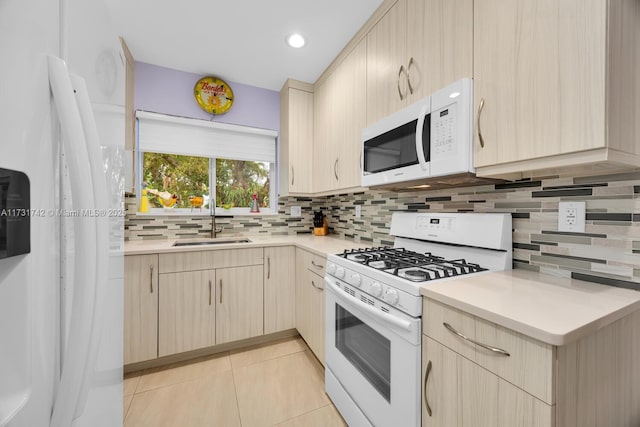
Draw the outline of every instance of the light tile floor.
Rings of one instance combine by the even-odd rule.
[[[342,427],[346,425],[324,391],[324,370],[301,338],[297,337],[236,351],[227,352],[167,367],[148,370],[126,375],[124,383],[124,427],[169,426],[193,427],[206,426],[233,426]]]

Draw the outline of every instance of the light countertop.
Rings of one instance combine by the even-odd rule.
[[[359,243],[330,236],[314,236],[306,233],[305,235],[268,236],[225,236],[218,239],[245,237],[252,241],[248,243],[235,243],[216,245],[207,245],[174,247],[173,243],[180,240],[173,239],[141,240],[126,241],[124,247],[125,255],[135,255],[159,253],[181,252],[246,248],[284,246],[293,245],[322,256],[342,252],[346,249],[362,248],[372,246],[364,241]]]
[[[508,271],[465,276],[461,278],[434,282],[424,286],[421,291],[422,295],[549,344],[562,346],[588,335],[640,308],[640,292],[632,290],[596,284],[578,280],[556,277],[523,270],[506,270]]]

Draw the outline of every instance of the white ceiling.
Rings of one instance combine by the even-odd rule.
[[[141,0],[106,0],[117,30],[124,38],[136,61],[144,62],[203,75],[214,75],[231,81],[279,91],[288,77],[313,83],[380,4],[383,0],[226,0],[187,0],[175,1]],[[298,31],[305,36],[307,43],[302,49],[294,49],[285,44],[285,36]]]

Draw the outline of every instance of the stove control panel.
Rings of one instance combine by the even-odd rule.
[[[387,273],[373,270],[365,272],[363,271],[356,271],[355,268],[345,267],[330,260],[327,263],[327,275],[337,278],[367,294],[414,317],[420,317],[422,313],[422,297],[419,295],[411,294],[403,290],[390,285],[390,280],[395,278]]]

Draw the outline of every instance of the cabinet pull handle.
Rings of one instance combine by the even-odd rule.
[[[426,407],[427,414],[432,417],[432,411],[428,401],[427,390],[427,384],[432,368],[432,363],[429,359],[426,369],[426,372],[424,382],[424,400]]]
[[[478,109],[477,118],[477,123],[478,135],[481,148],[484,148],[484,140],[481,129],[481,115],[484,107],[485,101],[483,97],[480,101]]]
[[[209,302],[208,300],[210,307],[212,303],[212,281],[210,280],[208,281],[209,289]]]
[[[319,269],[325,268],[323,267],[325,266],[318,264],[316,264],[314,260],[312,260],[311,263],[313,266]]]
[[[406,94],[403,94],[400,87],[400,79],[401,75],[404,73],[404,67],[402,64],[399,69],[397,81],[397,87],[399,96],[401,101],[405,99],[404,98]]]
[[[324,289],[315,285],[314,281],[312,279],[311,283],[312,285],[317,291],[322,292],[324,291]]]
[[[414,59],[415,58],[411,57],[408,64],[406,73],[407,75],[407,79],[408,87],[410,94],[413,94],[414,90],[412,85],[411,83],[410,72],[411,68],[414,64]]]
[[[470,338],[456,330],[456,329],[449,324],[443,321],[443,326],[451,332],[459,337],[480,347],[490,351],[499,355],[509,357],[510,353],[505,350],[487,345]]]
[[[292,177],[291,181],[291,185],[294,185],[295,176],[294,171],[294,166],[291,166]]]
[[[223,284],[222,279],[220,279],[219,284],[220,284],[220,288],[219,303],[222,304],[222,294]]]
[[[270,269],[271,271],[270,264],[270,257],[267,257],[267,265],[268,269],[267,274],[267,279],[270,279]]]
[[[152,293],[154,292],[153,287],[153,269],[154,271],[153,265],[150,265],[150,293]]]
[[[334,163],[334,173],[336,180],[339,180],[338,172],[337,170],[338,166],[339,158],[336,158],[335,162]]]

